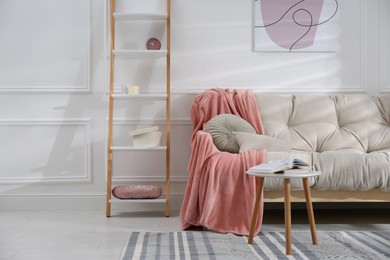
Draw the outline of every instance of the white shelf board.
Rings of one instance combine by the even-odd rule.
[[[167,17],[168,17],[166,13],[121,13],[117,12],[113,14],[115,19],[118,20],[135,20],[154,21],[166,21]]]
[[[113,54],[116,56],[130,57],[133,58],[159,58],[166,57],[167,55],[167,50],[113,50]]]
[[[144,147],[126,146],[111,146],[111,150],[122,151],[155,151],[166,150],[167,148],[166,146],[162,146]]]
[[[110,199],[110,203],[166,203],[166,199],[165,198],[157,199],[118,199],[114,197]]]
[[[115,99],[139,99],[158,100],[166,100],[167,96],[167,94],[165,93],[150,93],[132,94],[127,94],[115,93],[111,96]]]

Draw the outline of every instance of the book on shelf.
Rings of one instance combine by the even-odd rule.
[[[294,172],[290,170],[292,169],[302,169],[298,172],[301,173],[307,171],[305,172],[310,172],[310,167],[308,163],[299,159],[287,159],[283,160],[272,160],[267,163],[260,164],[252,167],[248,169],[247,173],[275,173]]]

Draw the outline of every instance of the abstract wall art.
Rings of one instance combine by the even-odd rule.
[[[339,28],[338,24],[339,0],[253,0],[253,47],[254,51],[289,52],[332,52],[339,50]]]

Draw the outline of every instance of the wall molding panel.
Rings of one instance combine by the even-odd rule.
[[[130,176],[121,176],[113,177],[113,182],[126,182],[135,183],[140,182],[155,183],[165,183],[165,177],[159,176],[137,176],[134,175]],[[188,179],[188,176],[171,176],[171,182],[174,183],[181,183],[185,182],[186,183]]]
[[[1,0],[0,11],[0,86],[0,210],[100,210],[104,213],[107,171],[110,46],[110,0]],[[220,1],[225,8],[218,10],[218,4],[205,0],[193,1],[172,1],[171,69],[170,136],[171,148],[170,165],[172,208],[179,211],[189,176],[188,165],[191,154],[192,124],[190,110],[194,99],[210,88],[238,90],[251,90],[256,94],[298,95],[303,94],[367,94],[371,95],[390,94],[390,0],[340,0],[336,25],[331,34],[338,47],[335,52],[252,52],[253,28],[252,3],[233,0]],[[113,185],[152,184],[165,188],[165,147],[147,150],[131,148],[133,141],[129,131],[158,125],[164,137],[166,131],[165,122],[166,110],[164,97],[150,98],[118,96],[114,109],[113,140],[114,150]],[[146,93],[165,93],[164,59],[132,59],[116,56],[115,92],[121,93],[121,85],[137,85]],[[159,37],[163,44],[166,37],[163,21],[148,21],[119,21],[116,28],[115,49],[144,49],[148,37]],[[161,0],[137,1],[117,0],[117,12],[162,12]],[[159,205],[135,204],[130,207],[124,203],[114,209],[160,211]],[[322,35],[329,29],[318,27]],[[204,10],[202,19],[197,15]],[[162,137],[162,147],[166,141]]]
[[[122,125],[138,125],[142,124],[149,125],[155,124],[156,125],[165,125],[165,121],[164,118],[140,118],[142,119],[134,118],[114,118],[113,123],[114,121],[114,124],[119,126]],[[183,118],[171,118],[171,125],[185,125],[192,124],[190,117],[187,117]],[[108,122],[108,118],[104,118],[106,119],[104,120]]]
[[[90,119],[22,119],[0,120],[0,141],[2,144],[2,171],[0,174],[0,184],[29,183],[56,182],[60,183],[67,182],[78,182],[83,183],[92,181],[91,166],[91,130]],[[29,147],[33,148],[34,153],[32,153],[24,146],[29,142]],[[9,136],[17,136],[17,138],[9,138]]]
[[[12,26],[8,26],[0,33],[7,35],[8,39],[5,46],[0,45],[4,53],[0,50],[3,62],[0,61],[0,73],[2,77],[0,81],[0,92],[21,92],[25,93],[46,92],[90,92],[91,76],[92,36],[91,22],[92,18],[91,5],[91,0],[71,0],[65,1],[59,0],[45,1],[39,0],[33,3],[27,0],[5,0],[2,7],[4,14],[0,11],[0,15],[5,19],[11,19]],[[16,23],[14,16],[16,7],[20,9],[20,14],[16,16]],[[50,22],[46,19],[54,19],[54,25],[51,29]],[[61,7],[62,16],[55,16]],[[84,10],[82,15],[74,12],[78,10]],[[30,35],[36,35],[34,39],[25,38]],[[81,15],[82,24],[77,20]],[[35,27],[30,28],[25,24],[30,24]],[[57,36],[47,34],[59,33]],[[20,34],[13,32],[20,30]],[[28,29],[32,31],[23,32]],[[79,43],[83,45],[74,46]],[[52,30],[57,27],[57,31]],[[32,64],[34,59],[36,63]],[[71,38],[73,41],[68,42]]]
[[[366,89],[363,83],[359,85],[350,86],[349,88],[341,88],[338,86],[330,86],[326,89],[319,89],[314,87],[310,88],[296,88],[292,89],[286,88],[280,88],[276,89],[270,86],[271,87],[236,87],[220,86],[220,88],[237,89],[237,90],[244,89],[244,90],[248,89],[252,89],[256,93],[264,93],[287,94],[323,94],[336,93],[334,94],[341,93],[365,93]],[[202,93],[208,89],[200,88],[190,88],[192,89],[186,88],[187,89],[175,89],[171,95],[183,96],[184,95],[197,97],[196,96]],[[364,76],[361,80],[361,82],[365,81]]]
[[[359,41],[360,47],[360,85],[363,93],[367,93],[368,91],[368,80],[369,66],[368,61],[369,53],[367,41],[367,33],[369,29],[368,23],[369,19],[367,10],[369,9],[366,1],[359,0],[360,12],[360,24],[359,24],[361,29],[360,32],[360,43]]]
[[[378,60],[379,68],[378,72],[379,84],[379,93],[386,94],[390,94],[390,76],[388,75],[390,70],[390,46],[389,48],[390,42],[390,38],[388,33],[390,30],[389,21],[390,23],[390,5],[389,1],[385,0],[380,0],[379,11],[378,20],[379,18],[379,42],[378,47],[379,51]]]

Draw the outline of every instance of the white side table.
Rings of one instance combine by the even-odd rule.
[[[254,235],[254,231],[259,210],[260,201],[263,190],[264,178],[279,178],[284,179],[284,204],[285,226],[286,255],[291,255],[292,251],[291,240],[291,196],[290,179],[297,178],[301,178],[303,182],[304,192],[310,227],[313,245],[318,243],[317,239],[314,216],[311,197],[310,188],[308,178],[317,176],[321,174],[321,172],[315,171],[311,171],[306,173],[302,173],[302,169],[294,173],[293,170],[289,170],[292,172],[287,172],[282,174],[258,173],[246,173],[258,177],[259,177],[256,198],[253,211],[250,232],[248,239],[248,243],[252,244]]]

